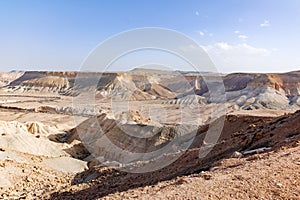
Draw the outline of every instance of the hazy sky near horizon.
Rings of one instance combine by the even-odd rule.
[[[141,0],[111,0],[107,1],[85,0],[1,0],[0,5],[0,71],[21,70],[80,70],[80,65],[93,49],[101,42],[111,36],[130,29],[146,27],[161,27],[176,30],[192,38],[207,51],[220,72],[278,72],[300,70],[300,0],[228,0],[224,1],[210,0],[190,0],[186,1],[178,0],[153,0],[149,1]],[[115,70],[125,70],[121,63]],[[184,67],[180,70],[191,70]]]

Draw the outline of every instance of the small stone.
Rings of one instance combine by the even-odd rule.
[[[26,178],[26,182],[33,182],[32,178],[28,177]]]
[[[0,163],[0,167],[4,167],[2,168],[6,167],[6,163]]]
[[[220,168],[218,167],[212,167],[208,170],[210,171],[214,171]]]
[[[284,186],[280,183],[278,183],[275,185],[279,188],[282,188]]]
[[[234,158],[240,158],[244,155],[243,154],[237,151],[235,151],[232,155],[231,157]]]
[[[212,175],[208,174],[202,174],[201,176],[206,180],[210,180],[212,177]]]

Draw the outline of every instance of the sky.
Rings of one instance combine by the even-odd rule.
[[[211,0],[153,0],[149,1],[143,0],[46,0],[0,0],[0,71],[23,70],[44,70],[69,71],[80,70],[81,65],[93,49],[100,43],[110,37],[124,31],[137,28],[150,27],[160,27],[175,30],[193,39],[205,49],[219,71],[224,73],[235,72],[281,72],[299,70],[300,64],[300,0],[294,0]],[[127,70],[120,61],[115,70]],[[190,70],[184,67],[180,70]]]

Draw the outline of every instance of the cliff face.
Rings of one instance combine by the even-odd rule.
[[[262,109],[266,108],[273,109],[289,109],[296,110],[299,108],[300,74],[299,72],[288,72],[290,73],[276,74],[230,74],[224,77],[224,83],[226,90],[226,94],[228,102],[235,102],[237,106],[241,109]]]
[[[21,72],[0,72],[0,87],[3,87],[8,85],[13,81],[17,79],[23,75],[25,73]]]
[[[181,104],[185,102],[189,104],[190,101],[186,100],[195,95],[201,98],[201,103],[207,104],[211,92],[208,88],[204,78],[209,78],[214,79],[215,74],[205,74],[206,77],[201,77],[198,73],[190,74],[177,72],[165,71],[160,72],[148,70],[138,71],[133,71],[118,73],[101,73],[81,72],[27,72],[9,81],[9,83],[5,88],[10,91],[29,92],[46,92],[77,96],[84,91],[93,92],[103,98],[108,98],[116,97],[122,100],[136,101],[145,100],[166,100],[166,103],[174,102]],[[233,73],[222,77],[226,93],[226,100],[235,110],[264,109],[277,109],[296,110],[300,108],[300,71],[279,74],[244,73]]]

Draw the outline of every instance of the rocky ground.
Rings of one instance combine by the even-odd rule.
[[[102,199],[204,199],[289,199],[298,200],[300,196],[300,182],[299,178],[300,170],[300,140],[298,142],[290,146],[281,147],[275,151],[271,151],[267,153],[257,154],[241,158],[229,158],[216,163],[209,171],[205,171],[187,176],[181,176],[169,181],[164,181],[157,184],[144,187],[140,187],[123,192],[119,192],[108,195]]]
[[[168,195],[177,199],[183,199],[196,197],[202,194],[205,198],[215,199],[224,197],[237,199],[242,198],[272,198],[274,199],[291,197],[296,199],[299,194],[299,188],[297,183],[299,183],[299,156],[300,126],[296,124],[300,118],[300,112],[288,115],[272,118],[266,118],[252,117],[241,115],[232,115],[228,116],[221,136],[221,142],[215,145],[212,151],[203,159],[199,158],[199,153],[201,149],[197,147],[199,137],[192,147],[181,156],[178,160],[162,169],[153,172],[138,174],[134,174],[97,166],[91,168],[87,171],[78,175],[74,180],[74,185],[70,188],[53,194],[51,198],[58,199],[71,199],[75,197],[87,199],[95,199],[109,196],[116,197],[130,197],[143,198],[147,199],[147,195],[160,197],[160,195]],[[281,192],[273,193],[275,185],[281,188]],[[177,185],[171,184],[181,179],[182,183]],[[261,127],[252,129],[244,130],[249,127]],[[155,193],[160,188],[164,192]],[[286,184],[286,191],[281,184]],[[175,179],[175,180],[164,182],[164,180]],[[93,181],[89,182],[91,176]],[[237,191],[242,188],[245,190]],[[193,174],[189,176],[185,175]]]
[[[299,199],[300,193],[299,183],[300,163],[300,140],[293,143],[265,153],[257,154],[239,158],[228,158],[215,163],[208,171],[204,171],[186,176],[177,177],[171,180],[159,182],[160,183],[135,188],[120,192],[113,193],[99,199],[201,199]],[[39,199],[43,198],[50,199],[68,199],[66,196],[60,198],[58,194],[65,190],[74,191],[74,195],[68,197],[71,199],[86,199],[90,195],[103,189],[99,188],[88,191],[90,185],[72,186],[72,180],[75,175],[71,173],[67,174],[61,172],[57,172],[30,162],[26,163],[19,163],[7,160],[0,164],[1,170],[13,175],[17,181],[14,187],[10,187],[5,189],[1,188],[1,198],[6,199]],[[82,190],[87,189],[87,195],[76,195],[76,191]],[[33,163],[39,159],[32,156]],[[56,192],[54,196],[51,195]]]

